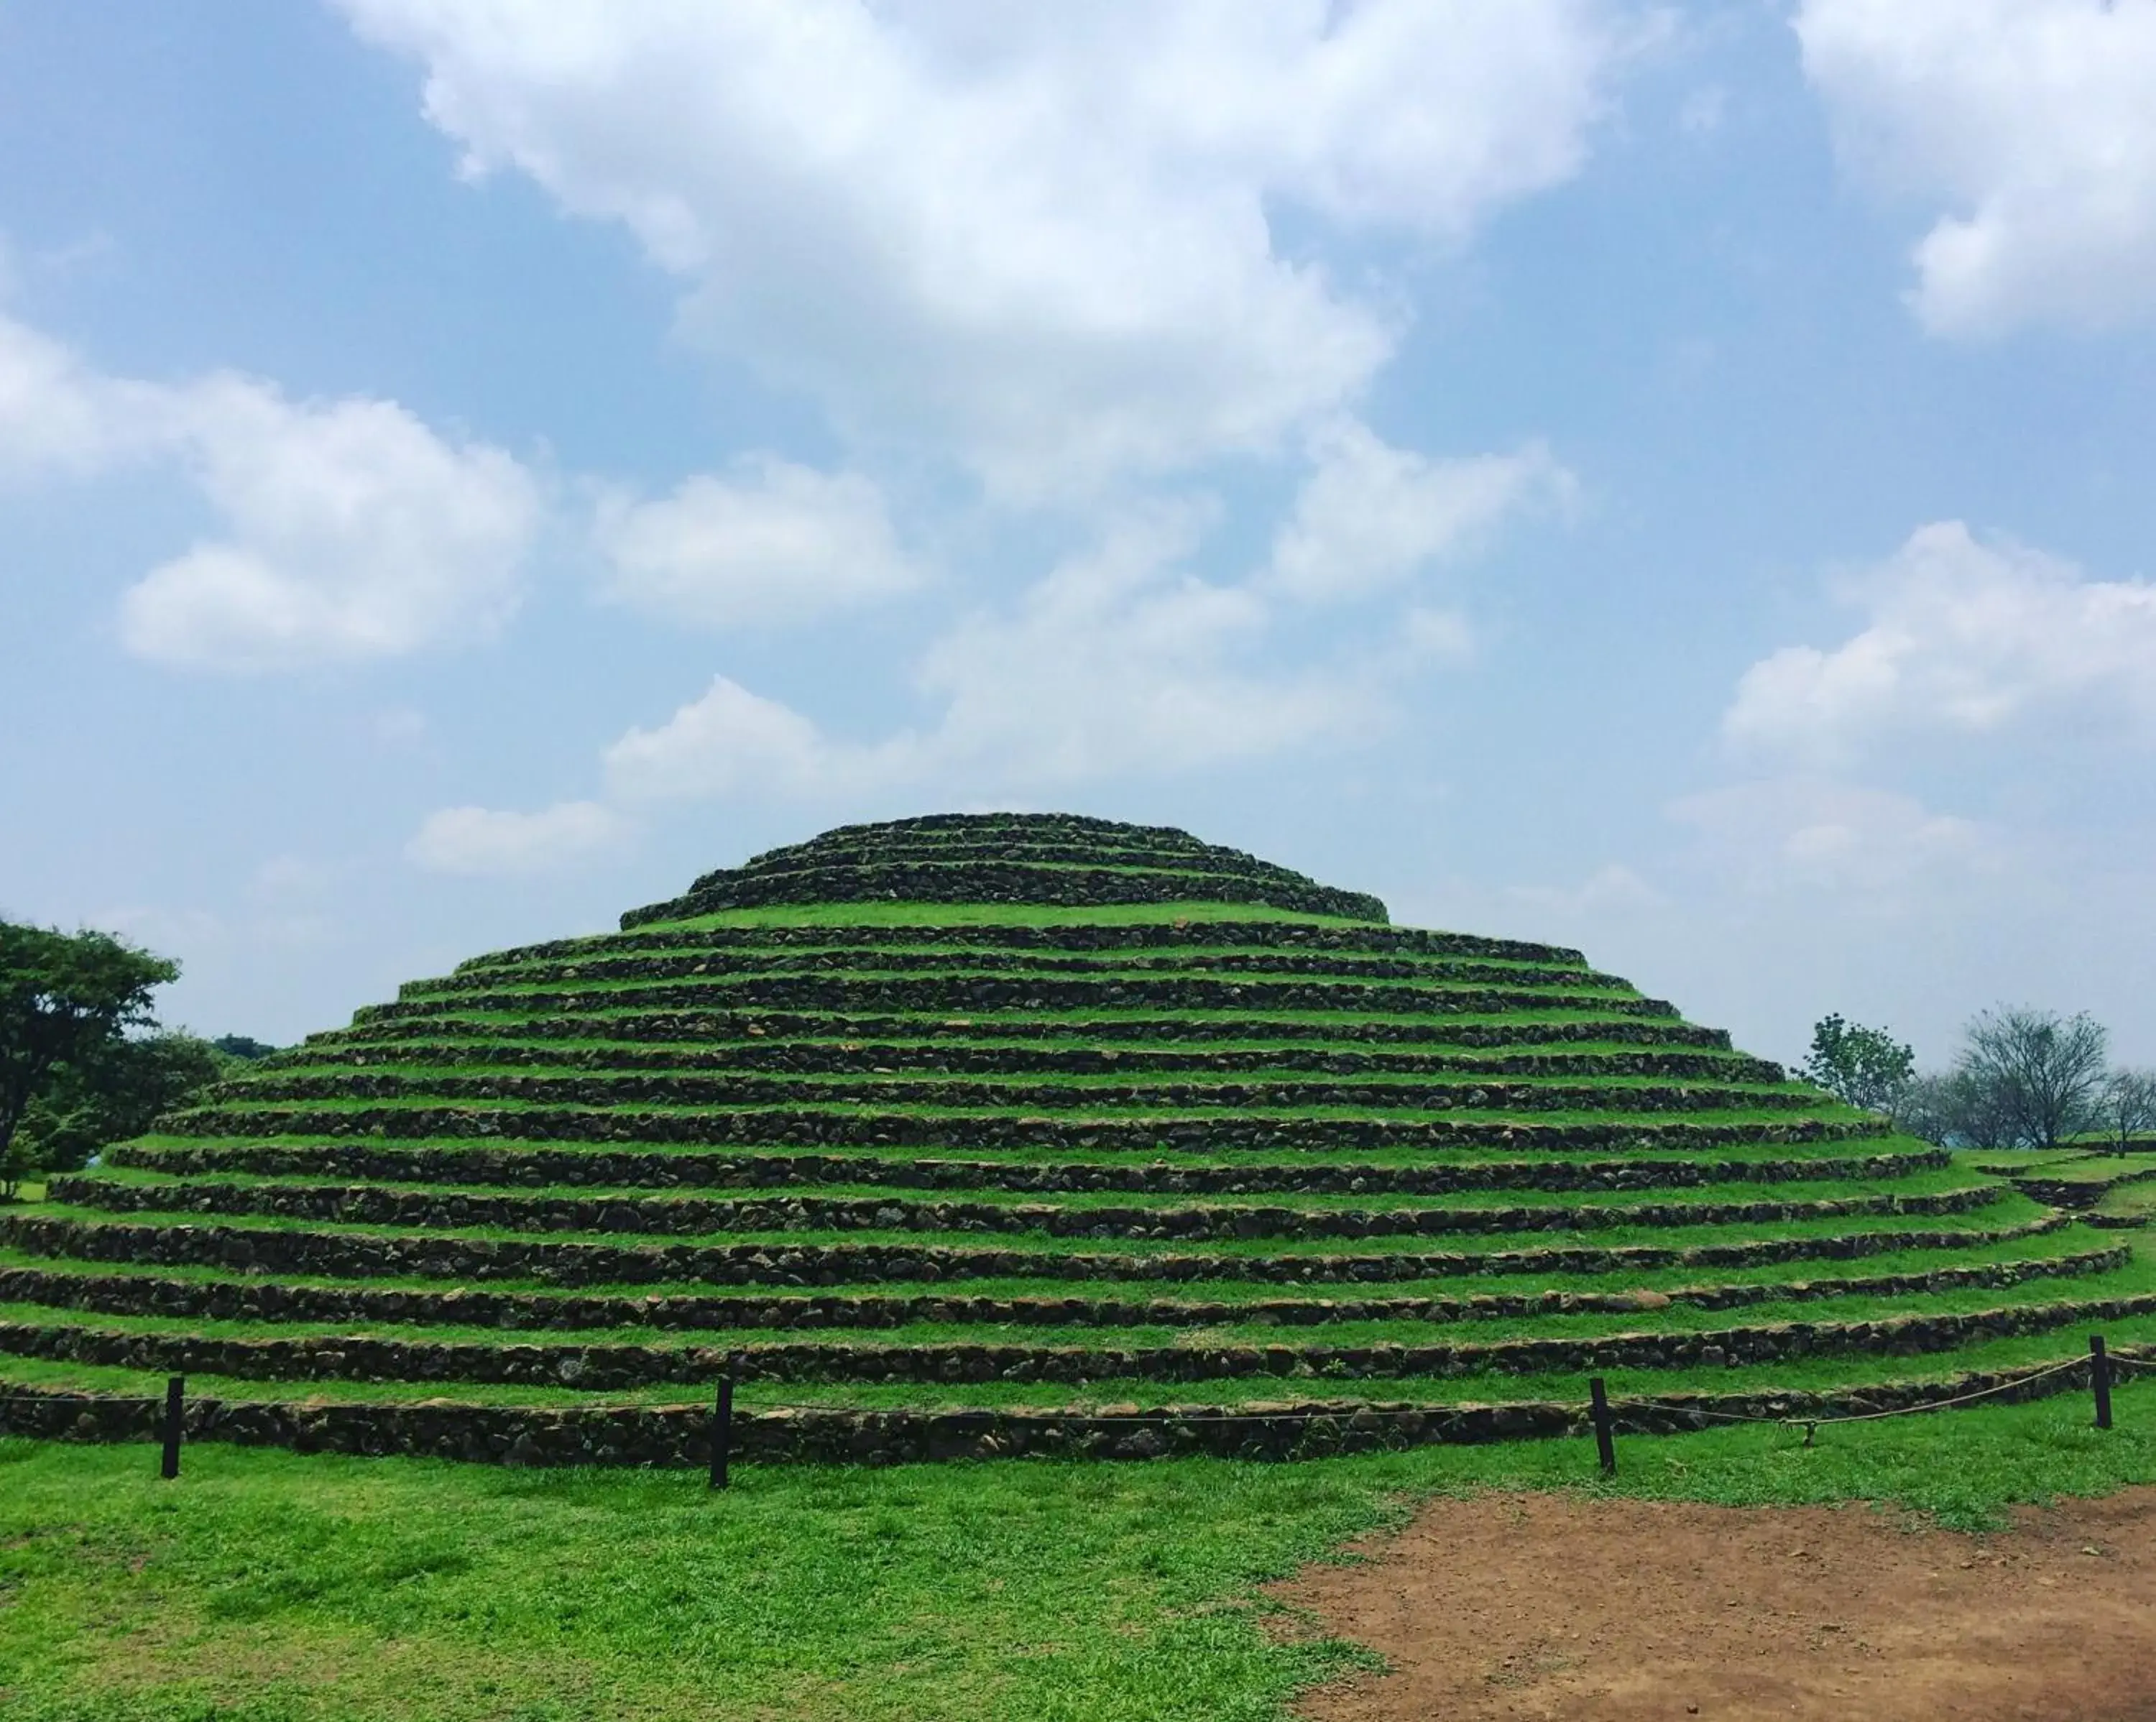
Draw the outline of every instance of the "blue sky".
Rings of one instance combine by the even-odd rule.
[[[2150,748],[2156,740],[2156,0],[1843,0],[1657,7],[1609,0],[1251,0],[1019,8],[973,0],[241,0],[213,9],[25,0],[0,13],[0,913],[118,928],[184,961],[166,1015],[202,1031],[291,1038],[482,948],[607,925],[708,868],[842,821],[957,807],[1060,808],[1177,825],[1387,898],[1399,921],[1563,940],[1763,1052],[1793,1058],[1825,1010],[1889,1024],[1940,1062],[1973,1011],[2003,1000],[2097,1012],[2123,1058],[2156,1063]]]

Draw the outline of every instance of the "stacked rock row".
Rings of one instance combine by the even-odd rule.
[[[624,928],[767,904],[900,901],[1089,907],[1190,901],[1245,903],[1383,923],[1386,910],[1373,896],[1324,887],[1306,876],[1235,850],[1209,845],[1173,828],[1134,826],[1070,815],[940,815],[875,825],[839,827],[808,842],[766,852],[740,867],[705,874],[684,897],[624,914]]]
[[[382,1430],[440,1423],[405,1415],[416,1401],[485,1406],[550,1428],[626,1401],[661,1408],[693,1400],[726,1368],[746,1406],[805,1404],[820,1453],[894,1456],[888,1430],[1211,1426],[1192,1407],[1230,1408],[1292,1395],[1312,1415],[1355,1416],[1374,1401],[1430,1414],[1372,1427],[1540,1431],[1543,1412],[1493,1419],[1444,1408],[1578,1398],[1584,1371],[1637,1393],[1904,1393],[1966,1367],[2003,1367],[2067,1344],[2093,1318],[2134,1339],[2156,1288],[2118,1237],[2057,1214],[1732,1048],[1727,1039],[1557,947],[1385,925],[1382,906],[1183,835],[1066,818],[1004,816],[845,829],[713,876],[619,933],[502,951],[404,987],[0,1221],[0,1377],[118,1388],[168,1370],[228,1401],[382,1406]],[[908,895],[921,880],[993,877],[1031,895]]]

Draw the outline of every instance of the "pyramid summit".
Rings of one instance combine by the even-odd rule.
[[[1338,891],[1238,851],[1210,845],[1175,828],[1142,826],[1067,815],[993,814],[938,815],[836,828],[808,842],[767,851],[737,868],[706,873],[683,897],[624,915],[623,928],[765,904],[892,901],[1098,907],[1189,901],[1255,904],[1383,923],[1389,918],[1383,902],[1366,894]]]
[[[1177,830],[1052,815],[978,815],[844,827],[701,876],[680,897],[624,914],[621,930],[480,955],[256,1066],[0,1224],[0,1375],[33,1367],[26,1419],[121,1418],[171,1370],[208,1396],[199,1429],[236,1439],[538,1462],[695,1462],[708,1437],[705,1397],[723,1374],[740,1381],[739,1451],[748,1459],[880,1460],[1004,1454],[1299,1453],[1576,1430],[1588,1373],[1606,1373],[1637,1427],[1678,1427],[1708,1411],[1917,1403],[2055,1355],[2082,1322],[2156,1311],[2156,1299],[2117,1240],[1824,1095],[1563,946],[1389,925],[1381,902]]]

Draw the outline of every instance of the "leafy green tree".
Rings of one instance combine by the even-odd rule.
[[[25,1163],[51,1172],[78,1169],[105,1145],[144,1133],[154,1119],[223,1076],[228,1066],[210,1042],[182,1032],[165,1031],[137,1037],[118,1037],[57,1068],[53,1079],[28,1108],[18,1133]]]
[[[282,1049],[249,1036],[234,1035],[217,1036],[208,1043],[215,1051],[227,1059],[250,1062],[267,1056]]]
[[[1887,1031],[1849,1022],[1836,1012],[1820,1020],[1815,1026],[1810,1051],[1800,1071],[1804,1077],[1848,1104],[1867,1110],[1889,1112],[1913,1074],[1913,1055],[1911,1046],[1895,1041]]]
[[[50,1088],[62,1067],[83,1069],[125,1037],[127,1030],[150,1025],[152,990],[177,978],[178,965],[103,933],[87,931],[74,933],[0,921],[0,1176],[10,1194],[23,1167],[16,1149],[18,1133],[31,1105]]]

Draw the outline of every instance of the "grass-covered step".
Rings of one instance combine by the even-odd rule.
[[[767,854],[706,879],[787,876],[829,867],[890,866],[917,864],[1013,864],[1031,866],[1096,867],[1241,877],[1303,886],[1312,882],[1291,871],[1237,851],[1204,846],[1105,841],[1097,838],[1059,841],[998,835],[950,839],[886,833],[855,844],[824,846]]]
[[[413,1097],[579,1106],[771,1107],[824,1104],[861,1108],[913,1106],[1101,1111],[1122,1107],[1159,1113],[1212,1108],[1242,1112],[1337,1108],[1582,1112],[1603,1103],[1633,1113],[1748,1110],[1815,1112],[1826,1108],[1817,1092],[1794,1084],[1766,1085],[1613,1077],[1597,1082],[1550,1077],[1501,1079],[1433,1075],[1356,1079],[1220,1077],[1212,1081],[1132,1080],[1118,1076],[1071,1076],[1058,1081],[932,1075],[800,1076],[671,1071],[461,1070],[411,1063],[389,1070],[281,1068],[217,1087],[211,1098],[254,1097],[264,1102]]]
[[[607,1006],[534,1016],[524,1011],[448,1010],[399,1020],[363,1008],[349,1028],[310,1035],[296,1056],[321,1047],[380,1047],[394,1056],[403,1042],[444,1040],[537,1039],[606,1043],[862,1041],[888,1039],[1128,1048],[1198,1047],[1208,1051],[1240,1050],[1260,1046],[1315,1047],[1328,1051],[1375,1047],[1512,1048],[1589,1045],[1729,1051],[1727,1033],[1671,1017],[1639,1018],[1594,1011],[1518,1011],[1481,1017],[1323,1016],[1278,1013],[1116,1011],[889,1015],[850,1012],[653,1011]],[[264,1066],[276,1068],[285,1058],[275,1054]]]
[[[1383,903],[1368,895],[1327,887],[1290,870],[1169,829],[1071,825],[986,815],[949,828],[906,820],[837,832],[701,876],[683,897],[630,912],[621,918],[624,928],[727,908],[777,903],[891,901],[1098,906],[1183,901],[1265,903],[1280,908],[1382,923],[1387,918]],[[1028,851],[1063,851],[1067,860],[1027,855]]]
[[[91,1262],[208,1267],[253,1272],[459,1281],[533,1280],[558,1286],[706,1284],[809,1287],[891,1282],[949,1283],[979,1279],[1308,1284],[1401,1283],[1478,1274],[1635,1274],[1657,1269],[1742,1267],[1802,1261],[1847,1261],[1900,1249],[1957,1250],[2039,1235],[2068,1224],[2065,1216],[2010,1197],[1952,1215],[1822,1216],[1763,1226],[1697,1226],[1674,1235],[1613,1227],[1589,1241],[1551,1244],[1543,1232],[1456,1233],[1449,1249],[1342,1250],[1299,1241],[1219,1241],[1199,1250],[1171,1241],[1131,1239],[1113,1250],[1013,1238],[992,1245],[901,1234],[779,1236],[716,1244],[488,1234],[482,1229],[427,1231],[257,1217],[239,1225],[183,1216],[151,1225],[61,1210],[0,1216],[0,1243],[31,1255]]]
[[[2156,1313],[2156,1293],[2130,1269],[2092,1278],[2087,1296],[2035,1294],[2026,1302],[1954,1308],[1954,1293],[1909,1298],[1917,1310],[1870,1318],[1779,1320],[1478,1339],[1283,1340],[1213,1328],[1166,1344],[1035,1343],[953,1339],[745,1339],[728,1332],[706,1344],[687,1334],[645,1341],[555,1341],[524,1335],[450,1339],[416,1332],[261,1332],[245,1324],[47,1314],[0,1305],[0,1354],[49,1360],[259,1379],[551,1383],[584,1391],[711,1381],[724,1372],[752,1381],[1050,1381],[1080,1384],[1111,1375],[1166,1382],[1322,1375],[1348,1380],[1485,1373],[1531,1374],[1755,1362],[1850,1352],[1941,1353],[1974,1342]]]
[[[1664,1020],[1677,1015],[1671,1004],[1579,979],[1568,984],[1461,982],[1392,983],[1348,979],[1235,978],[1132,973],[1081,979],[1064,975],[1007,976],[963,972],[894,974],[824,970],[799,974],[726,975],[651,982],[632,979],[525,984],[513,977],[475,976],[475,984],[363,1008],[354,1020],[370,1023],[479,1010],[542,1015],[604,1007],[649,1010],[727,1010],[957,1013],[1007,1010],[1068,1013],[1086,1010],[1323,1012],[1345,1015],[1490,1015],[1548,1009]]]
[[[542,1106],[503,1102],[486,1106],[444,1106],[422,1102],[258,1103],[234,1097],[174,1113],[160,1123],[167,1133],[218,1137],[253,1135],[369,1136],[407,1139],[511,1137],[529,1141],[1024,1149],[1042,1150],[1340,1153],[1386,1149],[1491,1148],[1521,1151],[1662,1149],[1677,1153],[1741,1143],[1812,1144],[1864,1140],[1877,1133],[1879,1120],[1863,1115],[1790,1118],[1748,1112],[1668,1118],[1612,1109],[1594,1113],[1476,1118],[1382,1116],[1345,1108],[1328,1115],[1255,1117],[1248,1114],[1040,1117],[998,1108],[901,1110]]]
[[[808,1406],[737,1401],[732,1444],[736,1458],[753,1463],[870,1464],[1018,1457],[1137,1461],[1189,1455],[1274,1462],[1434,1444],[1462,1445],[1579,1434],[1584,1418],[1577,1380],[1515,1377],[1520,1391],[1502,1394],[1503,1377],[1387,1380],[1381,1400],[1352,1385],[1300,1380],[1288,1398],[1272,1382],[1192,1384],[1164,1399],[1151,1382],[1106,1384],[1130,1392],[1083,1395],[1086,1403],[1029,1402],[1028,1396],[1069,1390],[942,1386],[924,1403],[917,1390],[788,1388],[791,1396],[831,1400]],[[324,1452],[403,1455],[525,1466],[702,1467],[709,1458],[709,1410],[700,1399],[666,1390],[644,1402],[561,1401],[560,1390],[460,1386],[451,1398],[433,1385],[250,1382],[197,1373],[187,1415],[187,1439]],[[1616,1426],[1634,1434],[1695,1431],[1719,1420],[1784,1421],[2019,1403],[2086,1389],[2085,1372],[2058,1369],[2060,1341],[2051,1336],[1980,1343],[1947,1360],[1846,1358],[1710,1371],[1612,1371]],[[148,1371],[9,1360],[0,1399],[0,1428],[49,1439],[137,1442],[157,1437],[160,1379]],[[2156,1357],[2156,1346],[2123,1343],[2113,1353],[2139,1362]]]
[[[737,868],[717,870],[700,877],[693,889],[727,876],[762,876],[824,864],[864,865],[902,861],[1004,861],[1066,862],[1179,869],[1194,866],[1308,882],[1303,876],[1242,851],[1204,842],[1173,828],[1120,826],[1107,822],[1060,831],[1028,823],[1012,825],[989,816],[957,827],[907,821],[836,830],[804,843],[786,846],[757,855]]]
[[[574,1070],[696,1072],[716,1071],[848,1075],[937,1074],[1022,1077],[1048,1074],[1115,1077],[1244,1075],[1398,1077],[1406,1077],[1699,1079],[1728,1083],[1778,1086],[1788,1079],[1780,1064],[1732,1052],[1603,1046],[1479,1052],[1424,1052],[1285,1046],[1162,1048],[837,1039],[783,1041],[748,1036],[716,1045],[707,1039],[663,1041],[595,1036],[583,1041],[523,1036],[489,1025],[491,1032],[313,1044],[274,1055],[277,1070],[362,1069],[385,1062],[462,1068],[538,1066]]]
[[[1375,897],[1316,885],[1205,868],[1145,869],[1055,863],[925,861],[882,864],[836,864],[712,879],[681,897],[625,912],[624,929],[655,922],[675,921],[720,910],[770,904],[860,901],[1027,902],[1087,907],[1197,900],[1254,903],[1359,920],[1382,921],[1384,906]]]
[[[2006,1177],[2038,1199],[2061,1208],[2092,1209],[2099,1207],[2110,1193],[2156,1180],[2156,1156],[2083,1150],[2040,1154],[1969,1154],[1962,1158],[1977,1169]]]
[[[1297,1205],[1224,1200],[1190,1205],[1177,1195],[1149,1200],[1081,1194],[1052,1204],[1007,1195],[998,1200],[931,1200],[887,1193],[792,1191],[771,1196],[644,1196],[631,1190],[549,1194],[250,1179],[141,1179],[59,1177],[47,1192],[54,1202],[112,1213],[245,1213],[398,1226],[490,1226],[528,1233],[639,1233],[649,1237],[697,1237],[731,1231],[916,1231],[920,1233],[1039,1233],[1048,1237],[1148,1237],[1152,1239],[1363,1239],[1537,1231],[1606,1231],[1615,1226],[1722,1226],[1885,1213],[1962,1213],[1994,1199],[1994,1185],[1950,1172],[1843,1194],[1813,1194],[1810,1190],[1685,1190],[1650,1203],[1589,1191],[1570,1198],[1395,1198],[1394,1207],[1363,1207],[1359,1196],[1306,1196]]]
[[[1628,994],[1634,990],[1617,979],[1575,965],[1547,965],[1494,958],[1199,948],[1187,951],[1065,954],[1045,952],[965,951],[886,945],[866,950],[855,947],[583,954],[578,957],[461,967],[450,974],[404,983],[398,996],[408,999],[515,986],[536,988],[696,978],[840,973],[865,976],[901,976],[915,974],[1027,979],[1048,976],[1141,981],[1201,974],[1322,979],[1365,983],[1381,981],[1583,988]]]
[[[1768,1223],[1841,1216],[1964,1212],[1995,1199],[1992,1184],[1944,1171],[1876,1188],[1823,1195],[1800,1186],[1727,1194],[1716,1188],[1676,1192],[1656,1202],[1588,1192],[1572,1198],[1404,1198],[1388,1208],[1363,1207],[1361,1197],[1310,1196],[1296,1205],[1220,1200],[1194,1206],[1179,1199],[1077,1195],[1055,1204],[1013,1197],[964,1201],[809,1190],[757,1197],[646,1196],[630,1190],[547,1194],[262,1180],[127,1180],[116,1176],[69,1176],[52,1180],[52,1201],[105,1211],[252,1215],[421,1227],[485,1226],[524,1232],[627,1233],[697,1236],[727,1231],[885,1231],[1036,1233],[1052,1237],[1199,1240],[1418,1238],[1452,1234]]]
[[[963,1399],[994,1418],[1055,1413],[1109,1384],[1132,1401],[1252,1402],[1284,1378],[1347,1406],[1363,1375],[1445,1416],[1471,1390],[1518,1397],[1583,1368],[1676,1384],[1701,1370],[1773,1371],[1824,1392],[1921,1355],[1932,1378],[2104,1311],[2124,1338],[2156,1285],[2138,1231],[2096,1230],[2046,1201],[2102,1188],[2093,1175],[2006,1185],[1800,1082],[1563,946],[1390,927],[1382,904],[1178,832],[1057,815],[978,815],[855,827],[705,875],[683,896],[624,917],[624,929],[481,955],[252,1069],[0,1222],[0,1287],[16,1379],[171,1365],[279,1393],[426,1395],[448,1385],[501,1405],[702,1393],[726,1350],[754,1355],[750,1375],[834,1400],[829,1439],[865,1457],[892,1451],[876,1425]]]
[[[1915,1277],[1965,1267],[1991,1268],[2123,1249],[2134,1257],[2148,1250],[2087,1218],[2050,1215],[2015,1223],[1989,1212],[1948,1231],[1936,1221],[1866,1254],[1837,1258],[1642,1267],[1625,1262],[1618,1278],[1608,1248],[1593,1250],[1593,1272],[1553,1270],[1546,1240],[1537,1236],[1463,1238],[1463,1263],[1442,1277],[1392,1279],[1365,1288],[1292,1280],[1090,1280],[1080,1287],[1044,1284],[1039,1278],[975,1277],[940,1285],[869,1280],[808,1286],[721,1285],[697,1281],[579,1283],[572,1291],[543,1279],[489,1278],[489,1288],[555,1299],[588,1295],[630,1300],[642,1308],[674,1299],[773,1300],[774,1308],[818,1307],[828,1300],[925,1300],[925,1305],[973,1299],[986,1306],[1236,1308],[1292,1303],[1322,1309],[1361,1305],[1371,1300],[1450,1303],[1526,1296],[1546,1299],[1614,1297],[1625,1307],[1660,1307],[1650,1292],[1704,1302],[1725,1287],[1741,1302],[1756,1285],[1791,1288],[1790,1296],[1833,1296],[1832,1284],[1854,1277]],[[475,1289],[458,1281],[418,1275],[352,1278],[283,1271],[273,1277],[200,1263],[132,1264],[76,1260],[0,1246],[0,1266],[66,1274],[155,1276],[192,1282],[270,1288],[354,1287],[459,1297]],[[1717,1242],[1784,1241],[1804,1228],[1712,1228],[1686,1235]],[[1511,1258],[1508,1272],[1478,1272],[1470,1258]],[[1663,1234],[1618,1234],[1597,1238],[1642,1236],[1661,1242]],[[1521,1263],[1536,1264],[1524,1286]],[[503,1236],[467,1231],[457,1236]]]
[[[1585,1379],[1572,1371],[1484,1373],[1389,1377],[1378,1387],[1332,1375],[1297,1377],[1286,1387],[1275,1377],[1225,1378],[1176,1384],[1172,1400],[1144,1379],[1098,1378],[1082,1384],[1030,1381],[747,1384],[735,1396],[736,1416],[802,1411],[886,1417],[927,1407],[940,1411],[1007,1411],[1048,1416],[1128,1416],[1147,1406],[1174,1406],[1224,1417],[1265,1413],[1294,1403],[1342,1419],[1369,1408],[1506,1406],[1542,1399],[1570,1406],[1574,1434],[1585,1431]],[[1787,1356],[1767,1362],[1691,1363],[1671,1368],[1604,1367],[1611,1395],[1633,1406],[1706,1406],[1721,1401],[1732,1414],[1781,1418],[1839,1394],[1845,1410],[1882,1410],[1903,1402],[1904,1391],[1933,1390],[1927,1403],[1953,1396],[1938,1390],[1955,1382],[1961,1392],[2065,1363],[2086,1365],[2087,1349],[2077,1334],[2045,1332],[1972,1341],[1949,1352],[1902,1355],[1877,1353]],[[193,1370],[187,1374],[191,1406],[198,1392],[255,1403],[295,1402],[303,1406],[465,1405],[547,1412],[569,1408],[687,1409],[709,1425],[708,1385],[652,1386],[586,1394],[559,1385],[317,1381],[249,1380]],[[161,1405],[167,1377],[157,1370],[0,1356],[0,1396],[29,1387],[82,1395],[131,1395]],[[2156,1316],[2131,1314],[2105,1322],[2112,1350],[2128,1358],[2156,1358]],[[2086,1367],[2058,1372],[2050,1381],[2086,1393]]]
[[[904,1189],[992,1190],[1019,1192],[1132,1192],[1189,1195],[1295,1192],[1353,1195],[1506,1190],[1646,1190],[1733,1184],[1898,1180],[1949,1165],[1949,1152],[1902,1138],[1859,1142],[1795,1157],[1769,1146],[1742,1159],[1669,1154],[1604,1158],[1467,1159],[1222,1164],[1202,1159],[1060,1160],[925,1159],[900,1154],[618,1149],[450,1144],[397,1147],[343,1139],[289,1143],[155,1141],[119,1145],[106,1154],[106,1166],[185,1175],[320,1176],[399,1183],[562,1186],[767,1188],[851,1182]]]
[[[1043,1296],[1035,1290],[993,1294],[974,1286],[963,1291],[634,1295],[374,1285],[336,1282],[175,1276],[142,1270],[116,1273],[84,1266],[0,1262],[0,1302],[91,1313],[250,1322],[383,1323],[528,1330],[622,1329],[784,1331],[834,1328],[888,1329],[914,1324],[1079,1327],[1320,1326],[1336,1323],[1459,1322],[1578,1313],[1628,1313],[1676,1304],[1715,1310],[1837,1297],[1887,1298],[1954,1289],[2015,1286],[2036,1278],[2071,1278],[2119,1269],[2130,1259],[2126,1245],[2038,1249],[2039,1241],[2017,1241],[1985,1259],[1944,1262],[1904,1255],[1897,1271],[1599,1289],[1497,1290],[1363,1297],[1163,1297],[1135,1287],[1128,1295]]]
[[[455,972],[616,953],[812,948],[820,949],[898,947],[1088,953],[1168,951],[1194,947],[1487,958],[1565,969],[1587,969],[1584,955],[1573,948],[1513,939],[1391,926],[1348,925],[1299,919],[1234,920],[1200,912],[1204,906],[1193,906],[1194,918],[1142,922],[1064,918],[1050,924],[1011,919],[948,921],[914,918],[933,912],[910,909],[904,923],[835,922],[824,917],[792,925],[757,922],[658,928],[536,943],[467,959]]]
[[[1036,1323],[929,1318],[862,1329],[830,1324],[798,1339],[793,1330],[748,1331],[730,1320],[714,1329],[681,1327],[661,1331],[639,1318],[611,1329],[521,1330],[511,1336],[491,1324],[457,1326],[408,1321],[311,1321],[290,1310],[272,1321],[69,1311],[43,1303],[0,1306],[0,1318],[144,1334],[192,1330],[218,1339],[335,1340],[362,1338],[425,1344],[439,1339],[475,1345],[533,1344],[559,1353],[598,1344],[677,1353],[683,1346],[792,1351],[799,1380],[819,1379],[816,1358],[826,1360],[832,1380],[875,1380],[890,1370],[857,1364],[854,1354],[867,1352],[888,1366],[895,1352],[917,1354],[901,1370],[947,1357],[953,1348],[1009,1347],[1065,1356],[1142,1349],[1188,1352],[1224,1347],[1267,1351],[1270,1372],[1343,1374],[1333,1360],[1342,1349],[1382,1348],[1383,1372],[1431,1375],[1561,1372],[1578,1365],[1563,1353],[1490,1360],[1458,1353],[1534,1340],[1576,1344],[1644,1336],[1699,1340],[1712,1350],[1732,1330],[1789,1329],[1797,1344],[1727,1347],[1702,1360],[1723,1366],[1834,1346],[1806,1343],[1817,1334],[1913,1317],[1989,1316],[2000,1307],[2000,1277],[1978,1276],[1961,1283],[1890,1283],[1885,1294],[1856,1283],[1804,1287],[1794,1298],[1754,1297],[1727,1307],[1639,1295],[1597,1306],[1576,1298],[1505,1313],[1444,1309],[1439,1319],[1419,1314],[1281,1324],[1230,1306],[1214,1323],[1115,1325],[1070,1323],[1043,1334]],[[2080,1315],[2156,1313],[2156,1277],[2146,1262],[2094,1261],[2071,1276],[2006,1276],[2043,1313],[2028,1326],[1999,1325],[1976,1337],[2034,1331]],[[1630,1367],[1681,1367],[1693,1354],[1633,1354]],[[1245,1360],[1189,1370],[1189,1380],[1253,1374]],[[956,1378],[1015,1380],[1010,1372],[970,1370]],[[1047,1379],[1070,1378],[1073,1369],[1050,1363]],[[1101,1372],[1090,1357],[1075,1368],[1087,1377]],[[645,1385],[627,1373],[608,1385]]]
[[[952,826],[910,820],[835,830],[809,841],[764,851],[735,868],[716,870],[696,880],[691,891],[701,891],[728,879],[769,876],[829,866],[853,866],[924,862],[988,861],[1083,865],[1238,874],[1309,887],[1306,876],[1237,850],[1204,842],[1173,828],[1120,826],[1105,821],[1061,830],[1031,821],[1013,823],[989,815]]]

